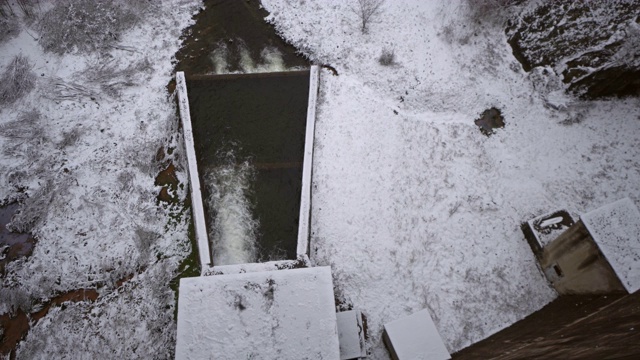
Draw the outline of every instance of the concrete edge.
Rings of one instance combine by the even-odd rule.
[[[250,263],[227,265],[214,266],[207,269],[203,276],[227,275],[232,274],[246,273],[257,272],[274,271],[306,267],[304,262],[297,260],[280,260],[276,261],[273,261],[261,263]]]
[[[305,143],[303,166],[302,183],[299,219],[297,246],[297,257],[309,256],[310,219],[311,217],[311,185],[315,128],[316,110],[319,80],[319,66],[313,65],[310,70],[309,95],[307,113]]]
[[[198,246],[200,264],[202,273],[211,266],[211,259],[202,198],[193,137],[193,132],[191,123],[187,89],[184,72],[176,72],[176,86],[178,97],[179,109],[183,132],[188,165],[188,171],[191,193],[192,210],[196,239]]]

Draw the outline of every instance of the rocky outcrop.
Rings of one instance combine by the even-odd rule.
[[[536,7],[525,12],[516,20],[509,23],[506,32],[515,57],[519,60],[526,72],[536,67],[551,67],[568,86],[569,91],[586,98],[596,98],[614,96],[640,95],[640,0],[595,1],[557,0],[543,0]]]

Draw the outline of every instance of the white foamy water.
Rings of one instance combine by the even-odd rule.
[[[238,67],[240,70],[234,73],[254,73],[279,72],[291,70],[295,70],[286,67],[281,52],[277,48],[267,47],[262,50],[259,59],[253,59],[250,52],[242,40],[236,40],[234,44],[229,46],[225,43],[221,43],[211,52],[210,57],[216,74],[226,74],[235,72],[229,70],[231,61],[231,52],[235,46],[235,51],[238,55]],[[228,47],[232,46],[231,50]]]
[[[205,176],[205,182],[210,194],[207,200],[209,209],[210,223],[209,236],[212,244],[213,260],[214,265],[227,265],[256,262],[256,237],[259,226],[259,222],[254,218],[251,209],[251,204],[248,198],[251,182],[253,178],[254,170],[248,161],[236,164],[234,156],[230,156],[228,161],[223,165],[208,171]]]
[[[240,67],[244,73],[252,73],[275,72],[286,71],[282,55],[276,48],[264,48],[261,52],[261,57],[259,62],[254,61],[251,57],[248,49],[242,45],[240,45]]]
[[[229,66],[228,62],[229,52],[227,45],[221,42],[212,52],[210,56],[212,62],[214,66],[214,70],[216,74],[222,74],[229,73]]]

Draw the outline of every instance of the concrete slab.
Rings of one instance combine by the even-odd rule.
[[[640,289],[640,212],[632,200],[626,198],[596,209],[580,217],[594,240],[629,293],[633,293]]]
[[[329,266],[312,268],[190,278],[182,278],[180,285],[176,355],[176,359],[337,359],[340,357],[332,278]]]
[[[336,313],[340,348],[340,360],[357,359],[367,356],[365,345],[364,330],[361,313],[357,310],[353,310]]]
[[[425,309],[406,317],[386,324],[385,323],[383,338],[394,360],[411,360],[415,359],[428,360],[443,360],[450,359],[451,357],[441,338],[439,333],[427,309]]]

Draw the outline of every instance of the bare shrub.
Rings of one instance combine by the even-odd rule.
[[[48,78],[47,90],[43,96],[55,101],[73,100],[74,101],[84,98],[95,100],[99,98],[101,94],[115,98],[120,96],[121,90],[125,87],[135,86],[143,81],[141,75],[148,74],[152,69],[151,62],[146,58],[123,66],[117,61],[105,61],[98,60],[93,63],[88,64],[85,69],[73,74],[73,80],[67,80],[57,77]]]
[[[52,77],[48,79],[47,86],[47,91],[43,94],[47,98],[54,101],[61,101],[68,100],[75,101],[84,98],[96,100],[100,97],[100,94],[104,94],[110,97],[118,97],[124,87],[133,86],[138,84],[142,81],[140,75],[147,74],[153,69],[150,60],[146,59],[135,62],[122,68],[117,61],[97,62],[90,64],[83,70],[74,74],[73,78],[81,81],[70,81],[57,77]]]
[[[54,7],[44,14],[40,23],[40,37],[39,41],[44,50],[58,54],[73,53],[85,53],[106,48],[116,43],[123,32],[133,26],[139,21],[139,17],[135,14],[131,7],[127,6],[124,1],[86,0],[67,0],[57,2]]]
[[[28,164],[35,164],[41,161],[40,149],[46,140],[45,130],[40,121],[41,116],[38,110],[33,110],[22,113],[16,120],[0,125],[0,135],[8,140],[4,145],[2,150],[3,154],[16,158],[21,157],[25,157]]]
[[[135,232],[136,236],[134,238],[135,245],[139,252],[139,260],[141,265],[148,260],[151,253],[151,247],[156,241],[159,237],[159,234],[155,232],[146,229],[141,226],[137,226]]]
[[[25,312],[29,313],[33,307],[34,300],[32,296],[23,289],[19,287],[5,287],[3,286],[0,290],[0,303],[4,304],[8,308],[10,316],[14,316],[19,309]]]
[[[132,171],[127,170],[123,170],[118,174],[117,179],[118,185],[119,183],[118,189],[122,192],[127,191],[131,191],[134,185],[134,182],[135,176]]]
[[[62,140],[57,144],[60,149],[64,149],[71,146],[76,145],[83,133],[83,132],[80,127],[76,127],[71,130],[66,132],[63,132],[62,136]]]
[[[385,66],[389,66],[395,64],[395,54],[394,50],[384,49],[383,49],[381,54],[378,59],[378,61],[381,65]]]
[[[19,31],[19,24],[15,17],[8,16],[4,16],[2,12],[2,8],[0,5],[0,44],[8,41],[17,35]]]
[[[23,184],[27,181],[29,177],[27,172],[23,170],[14,170],[16,171],[11,171],[7,176],[7,180],[8,184],[16,188],[19,188],[23,186],[22,184]]]
[[[41,8],[39,0],[15,0],[15,4],[19,10],[24,16],[24,18],[30,21],[34,19]],[[4,0],[5,4],[9,4],[8,1]],[[13,10],[11,7],[10,11],[13,12]]]
[[[9,139],[18,141],[31,140],[38,141],[44,139],[44,129],[39,123],[41,116],[40,112],[36,109],[22,113],[16,120],[0,125],[0,135]]]
[[[79,83],[65,80],[58,77],[50,77],[48,81],[47,91],[44,93],[44,97],[54,101],[73,100],[78,100],[81,98],[85,98],[96,99],[98,94],[93,90]]]
[[[571,113],[565,118],[561,121],[560,120],[560,124],[566,126],[570,126],[575,124],[579,124],[583,122],[585,118],[586,114],[582,111],[577,111],[579,112],[575,112]]]
[[[124,67],[120,67],[118,61],[99,62],[89,65],[81,75],[88,83],[98,85],[103,92],[109,96],[114,97],[118,97],[122,88],[136,85],[139,74],[147,73],[152,70],[152,66],[149,60],[145,59],[135,62]]]
[[[356,0],[356,4],[351,7],[351,10],[356,13],[359,19],[360,23],[360,29],[363,34],[367,33],[369,24],[377,17],[381,14],[382,10],[382,5],[384,4],[384,0]]]
[[[32,70],[32,66],[27,57],[20,54],[16,56],[10,61],[0,79],[0,104],[11,104],[31,91],[35,87],[36,75]]]
[[[4,17],[6,18],[11,17],[16,15],[9,1],[7,0],[0,0],[0,16]]]
[[[56,192],[55,186],[53,180],[48,179],[34,194],[26,199],[21,206],[20,211],[13,216],[11,222],[11,223],[6,226],[12,231],[23,233],[29,233],[38,225],[47,214]]]

